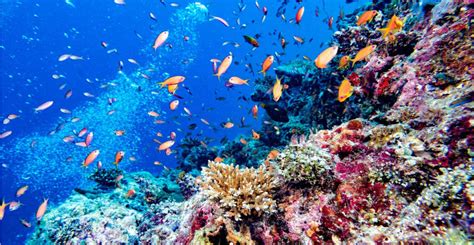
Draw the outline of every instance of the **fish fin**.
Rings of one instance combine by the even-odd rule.
[[[250,80],[246,79],[248,80],[244,80],[244,84],[248,85],[249,86],[250,86],[248,82]]]
[[[165,87],[164,82],[159,82],[161,83],[157,83],[161,86],[161,88]]]
[[[217,74],[217,73],[215,74],[213,74],[213,76],[217,76],[218,80],[220,80],[220,76],[222,76]]]

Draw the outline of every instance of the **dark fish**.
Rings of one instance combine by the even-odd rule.
[[[214,98],[219,101],[222,101],[226,99],[227,98],[221,96],[219,97]]]
[[[191,95],[192,95],[192,93],[189,87],[188,87],[183,84],[182,83],[182,87]]]
[[[287,112],[285,109],[279,106],[275,103],[270,103],[266,104],[262,103],[261,105],[262,109],[263,107],[267,113],[268,116],[273,120],[279,122],[289,122],[289,120]]]
[[[192,130],[196,129],[197,125],[196,123],[191,123],[193,124],[188,125],[188,129],[191,130]]]
[[[259,45],[258,41],[254,38],[250,36],[246,35],[243,36],[245,41],[250,44],[254,47],[259,47]]]
[[[227,136],[224,136],[220,141],[221,144],[225,144],[229,141],[228,140]]]
[[[179,99],[185,99],[183,97],[178,95],[175,93],[172,95]]]

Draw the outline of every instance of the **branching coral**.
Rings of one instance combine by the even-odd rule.
[[[273,175],[262,166],[257,169],[251,168],[240,169],[239,166],[229,165],[209,161],[209,168],[203,168],[203,182],[201,187],[205,194],[212,200],[219,203],[220,208],[225,209],[225,215],[239,221],[244,217],[248,217],[254,215],[259,216],[265,213],[270,213],[275,211],[276,205],[271,193],[276,186],[276,181]]]

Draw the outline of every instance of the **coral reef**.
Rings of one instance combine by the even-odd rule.
[[[230,217],[237,221],[249,216],[259,216],[265,213],[272,213],[275,209],[275,202],[272,198],[272,194],[273,190],[276,186],[276,181],[270,172],[265,170],[265,166],[261,166],[257,169],[240,169],[238,166],[222,164],[222,163],[209,162],[209,167],[203,169],[203,180],[201,187],[204,193],[212,200],[218,202],[219,207],[225,210],[225,216]]]
[[[121,187],[93,197],[75,194],[64,204],[47,213],[32,239],[56,242],[83,241],[103,241],[108,234],[114,234],[113,242],[183,244],[311,244],[341,244],[428,243],[452,242],[458,244],[472,242],[473,166],[474,105],[472,31],[468,24],[474,15],[474,11],[469,1],[442,1],[437,5],[424,8],[422,15],[413,16],[413,1],[373,1],[379,12],[374,21],[363,27],[353,25],[355,14],[339,20],[340,31],[335,33],[333,42],[339,46],[340,54],[354,55],[369,43],[378,47],[370,57],[347,70],[318,70],[309,62],[297,61],[277,67],[276,73],[287,87],[277,105],[265,92],[273,85],[273,79],[268,76],[257,81],[251,100],[262,103],[267,113],[261,140],[247,140],[247,144],[231,141],[219,148],[204,148],[197,139],[189,139],[180,154],[183,173],[169,171],[169,179],[130,175],[120,182]],[[405,23],[403,29],[383,39],[377,29],[387,25],[388,17],[397,14]],[[354,94],[343,103],[337,101],[334,89],[345,76],[354,87]],[[121,218],[119,224],[107,224],[111,212]],[[188,173],[203,166],[202,176],[193,177]],[[226,155],[225,163],[211,161],[218,155]],[[278,117],[267,111],[276,109],[288,117]],[[135,188],[135,196],[123,198],[129,188]],[[266,155],[277,146],[287,146],[280,152]],[[108,205],[110,198],[119,200]],[[238,165],[259,167],[246,168]]]

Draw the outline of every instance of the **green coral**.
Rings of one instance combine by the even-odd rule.
[[[289,182],[298,183],[308,183],[312,185],[321,185],[325,183],[328,176],[332,176],[330,173],[335,165],[330,153],[326,150],[311,144],[304,144],[302,145],[291,145],[284,150],[276,159],[277,164],[283,177]]]

